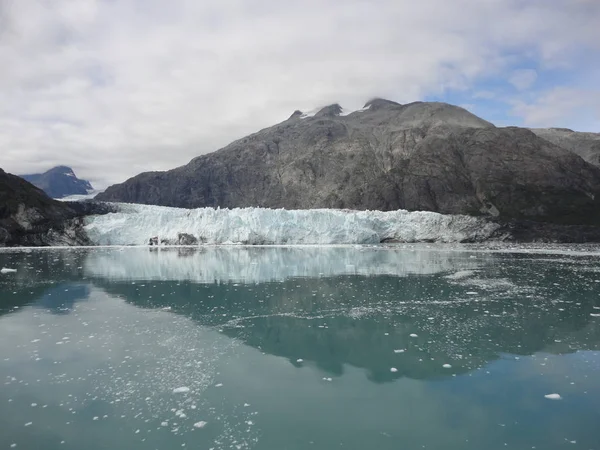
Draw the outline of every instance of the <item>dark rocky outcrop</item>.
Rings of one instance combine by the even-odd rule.
[[[517,220],[503,221],[496,221],[499,226],[492,235],[488,238],[487,242],[522,243],[562,243],[579,244],[596,243],[600,242],[600,226],[582,225],[570,225],[550,223],[538,222],[526,220]]]
[[[539,128],[537,129],[530,129],[538,136],[577,154],[590,163],[600,167],[600,133],[580,132],[576,132],[572,130],[564,128],[549,128],[545,129]]]
[[[66,166],[59,166],[53,168],[42,174],[21,175],[22,178],[28,181],[44,191],[48,195],[53,198],[61,198],[73,195],[85,195],[93,190],[92,186],[89,181],[78,179],[72,169]]]
[[[40,189],[21,178],[7,173],[0,169],[0,246],[37,246],[60,245],[87,245],[91,244],[83,229],[83,216],[90,214],[100,214],[109,212],[112,208],[108,205],[93,203],[83,203],[62,202],[51,199]]]
[[[119,185],[112,186],[96,199],[182,207],[239,207],[256,206],[294,209],[317,208],[338,208],[392,210],[399,209],[436,211],[441,213],[479,215],[506,220],[514,219],[567,224],[600,225],[600,170],[573,153],[538,136],[525,128],[498,128],[461,108],[442,103],[415,103],[404,105],[376,98],[360,110],[345,116],[339,105],[330,105],[310,117],[296,112],[286,121],[239,140],[216,152],[195,158],[187,165],[165,172],[143,173]]]

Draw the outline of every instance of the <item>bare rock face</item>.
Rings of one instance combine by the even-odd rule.
[[[573,153],[525,129],[515,128],[498,128],[461,108],[443,103],[415,103],[404,105],[376,98],[361,110],[345,115],[340,105],[331,105],[310,116],[297,111],[286,121],[239,140],[216,152],[195,158],[187,165],[165,172],[143,173],[98,195],[96,199],[181,207],[243,207],[254,206],[295,209],[318,208],[337,208],[391,210],[399,209],[436,211],[440,213],[482,215],[500,219],[523,219],[555,223],[600,225],[600,170]]]
[[[538,136],[575,153],[582,157],[583,159],[592,164],[600,167],[600,133],[580,132],[576,132],[572,130],[563,128],[551,128],[543,129],[539,128],[537,129],[530,129]]]
[[[80,204],[61,202],[51,199],[40,189],[21,178],[7,173],[0,169],[0,246],[37,246],[60,245],[87,245],[92,244],[83,229],[83,216],[89,214],[100,214],[109,212],[110,207],[99,204]]]

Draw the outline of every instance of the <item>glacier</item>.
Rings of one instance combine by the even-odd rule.
[[[499,226],[482,218],[459,215],[447,215],[431,212],[410,212],[405,210],[389,211],[360,211],[327,209],[295,210],[256,208],[217,209],[211,208],[187,209],[159,206],[132,204],[114,204],[119,212],[87,217],[84,227],[90,239],[97,245],[147,245],[150,238],[157,236],[162,244],[176,245],[182,243],[180,238],[182,234],[192,235],[201,244],[217,245],[228,244],[259,245],[323,245],[346,244],[377,244],[388,241],[411,243],[422,242],[454,243],[459,242],[480,242],[488,239]]]

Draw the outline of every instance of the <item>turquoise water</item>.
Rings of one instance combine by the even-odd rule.
[[[154,249],[55,249],[0,252],[0,266],[18,270],[0,275],[0,448],[41,449],[359,449],[600,449],[600,264],[597,254],[561,246],[558,251],[494,251],[465,247],[408,246],[404,247],[357,247]]]

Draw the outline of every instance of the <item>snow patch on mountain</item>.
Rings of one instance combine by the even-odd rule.
[[[295,210],[254,208],[218,209],[208,208],[190,209],[134,204],[118,204],[119,212],[86,218],[85,229],[91,240],[98,245],[147,245],[153,237],[155,243],[175,244],[234,244],[257,245],[288,245],[375,244],[392,241],[403,242],[473,242],[486,240],[499,226],[480,218],[458,215],[446,215],[430,212],[410,212],[403,210],[386,212],[321,209],[309,210]]]

